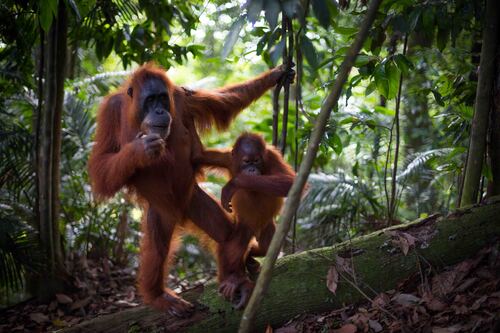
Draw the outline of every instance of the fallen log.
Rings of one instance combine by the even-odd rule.
[[[445,217],[435,215],[409,223],[382,230],[330,247],[321,248],[283,257],[277,262],[269,290],[261,306],[254,325],[256,332],[263,332],[268,325],[277,327],[298,314],[329,311],[373,296],[379,292],[396,288],[398,283],[419,272],[422,265],[431,265],[435,269],[454,264],[466,258],[497,239],[500,234],[500,197],[494,197],[486,204],[476,207],[465,207]],[[133,331],[192,332],[237,332],[242,311],[233,310],[230,304],[217,295],[215,284],[210,284],[184,293],[183,297],[197,304],[197,311],[191,318],[178,319],[143,306],[96,318],[61,331],[66,333],[81,332],[129,332]],[[329,269],[340,276],[338,283],[330,276],[329,283],[335,294],[327,288],[327,276]]]

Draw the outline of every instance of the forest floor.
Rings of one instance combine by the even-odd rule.
[[[101,259],[97,261],[87,259],[83,258],[72,258],[70,272],[75,288],[74,292],[61,294],[57,294],[55,298],[48,303],[41,303],[32,299],[0,311],[0,333],[15,332],[50,332],[68,327],[96,317],[117,312],[140,305],[141,301],[136,288],[136,274],[137,268],[125,268],[114,266],[112,262],[107,259]],[[169,284],[177,287],[173,290],[179,293],[209,280],[213,277],[208,275],[195,282],[177,279],[169,275]]]
[[[266,333],[325,332],[342,333],[371,332],[417,332],[428,333],[481,332],[500,332],[499,310],[500,306],[500,257],[498,245],[483,249],[472,257],[441,272],[423,271],[409,279],[400,283],[397,289],[384,292],[360,304],[348,305],[341,309],[319,314],[303,314],[293,318],[281,328],[273,329],[269,327]],[[107,260],[97,261],[78,259],[72,271],[77,289],[74,293],[59,294],[50,302],[44,305],[32,300],[0,311],[0,332],[39,332],[52,331],[77,324],[94,317],[121,311],[141,304],[135,286],[135,270],[115,267]],[[193,284],[178,281],[178,290],[189,289]]]
[[[472,257],[440,272],[422,272],[399,284],[396,290],[391,290],[378,294],[373,300],[366,297],[366,301],[360,304],[349,305],[334,311],[318,314],[304,314],[292,319],[282,327],[274,330],[268,328],[267,333],[325,332],[340,333],[379,332],[428,333],[483,332],[500,332],[500,255],[498,245],[483,249]]]

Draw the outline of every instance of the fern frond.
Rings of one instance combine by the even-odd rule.
[[[452,152],[453,148],[440,148],[414,154],[411,160],[401,172],[396,179],[398,183],[402,183],[407,180],[410,176],[416,175],[424,169],[427,162],[432,159],[436,157],[444,156]]]

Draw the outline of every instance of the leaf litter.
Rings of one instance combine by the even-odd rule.
[[[451,333],[460,332],[467,333],[498,332],[500,325],[499,313],[500,305],[500,258],[497,244],[482,250],[472,257],[436,273],[432,270],[423,273],[425,277],[418,275],[401,283],[396,290],[385,291],[374,296],[371,302],[365,301],[328,312],[317,314],[303,314],[291,319],[282,327],[266,331],[272,333],[318,333],[322,332],[345,333],[377,332],[428,333]],[[333,294],[338,290],[338,272],[342,271],[337,260],[327,273],[327,286]],[[411,235],[402,233],[391,235],[403,253],[418,243],[413,241]]]

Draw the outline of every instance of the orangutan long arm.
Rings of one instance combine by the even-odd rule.
[[[231,85],[211,91],[204,90],[194,91],[187,91],[185,101],[185,109],[187,114],[192,116],[200,130],[208,129],[214,124],[220,130],[227,129],[232,120],[246,107],[265,93],[265,92],[276,84],[284,74],[284,68],[280,66],[264,73],[253,79],[247,81],[243,83]]]

